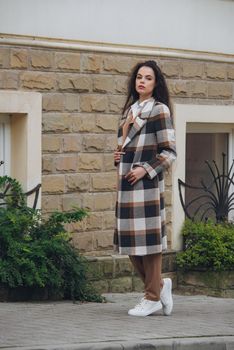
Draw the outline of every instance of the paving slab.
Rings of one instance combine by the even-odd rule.
[[[160,350],[193,350],[197,349],[212,350],[234,350],[234,299],[228,299],[200,296],[188,296],[174,295],[174,307],[173,314],[167,317],[160,311],[148,317],[132,317],[127,315],[127,310],[135,305],[143,295],[139,293],[129,293],[127,294],[106,294],[107,303],[73,303],[69,301],[53,302],[34,302],[0,303],[0,349],[44,350],[86,350],[90,349],[95,350],[135,349]]]

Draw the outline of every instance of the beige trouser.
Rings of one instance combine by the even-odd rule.
[[[145,288],[145,298],[149,300],[156,301],[160,300],[160,290],[162,286],[161,276],[162,258],[162,253],[157,253],[159,254],[154,254],[142,256],[129,256],[130,259],[135,269],[138,273],[144,284]]]

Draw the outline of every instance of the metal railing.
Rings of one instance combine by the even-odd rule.
[[[234,194],[233,190],[234,182],[234,174],[233,170],[234,164],[234,159],[229,170],[227,165],[226,154],[222,153],[222,168],[220,171],[215,160],[208,162],[210,161],[205,161],[212,179],[208,186],[202,178],[200,182],[201,186],[194,186],[186,183],[179,179],[178,178],[179,194],[181,203],[186,216],[188,218],[194,221],[199,220],[206,221],[210,218],[215,218],[216,222],[224,222],[228,221],[228,215],[230,211],[234,209]],[[184,190],[192,190],[192,199],[185,201],[183,195]]]
[[[14,182],[15,180],[10,178],[6,176],[4,179],[5,180],[3,184],[0,188],[0,206],[4,206],[7,204],[7,200],[8,198],[12,198],[16,195],[13,189],[14,189]],[[34,194],[34,198],[32,206],[33,209],[36,209],[38,201],[41,185],[42,184],[39,184],[32,189],[31,190],[24,193],[23,194],[26,198]],[[0,166],[4,164],[4,161],[0,161]]]

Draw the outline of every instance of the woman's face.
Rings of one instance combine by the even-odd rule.
[[[156,81],[154,72],[152,68],[145,66],[144,66],[139,69],[136,77],[135,86],[136,91],[138,92],[140,101],[146,100],[147,99],[151,97],[156,84]]]

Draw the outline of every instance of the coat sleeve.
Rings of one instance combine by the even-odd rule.
[[[171,163],[176,159],[175,134],[175,132],[170,114],[169,108],[166,105],[162,104],[159,107],[158,111],[154,118],[155,118],[154,124],[157,143],[157,153],[153,158],[148,161],[143,163],[142,165],[147,172],[148,178],[152,179],[158,174],[166,169],[170,167]]]

